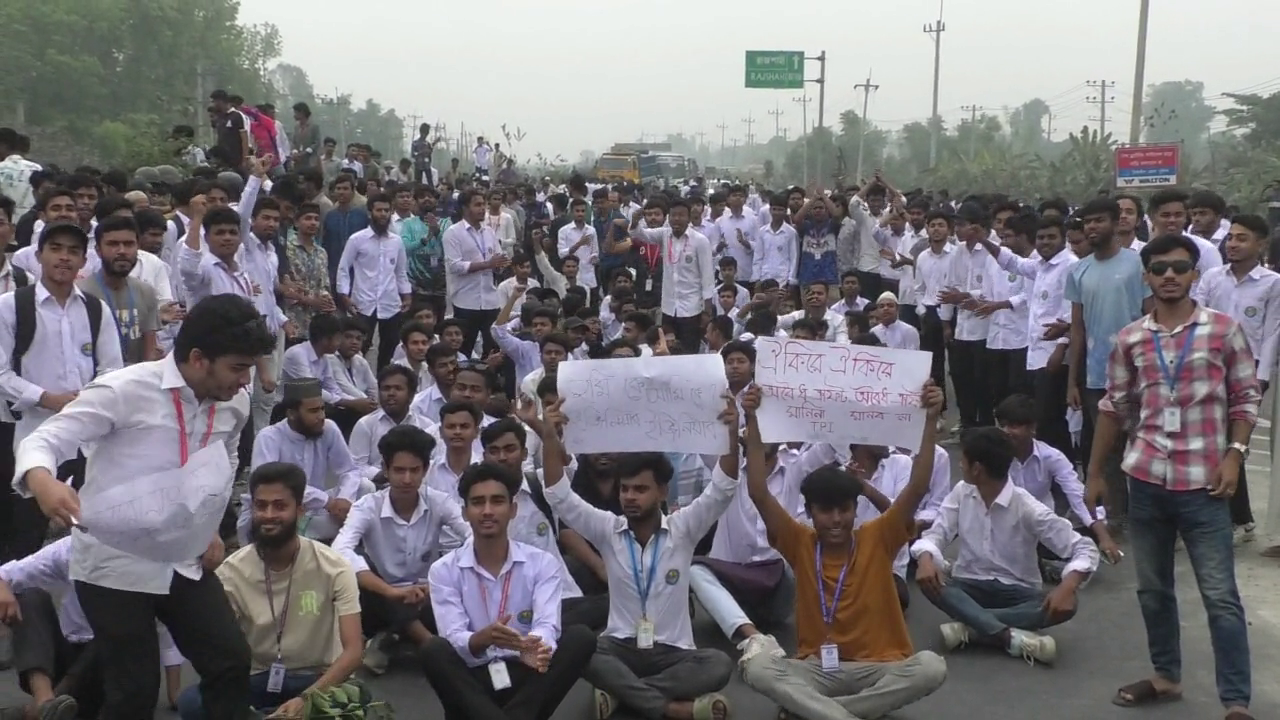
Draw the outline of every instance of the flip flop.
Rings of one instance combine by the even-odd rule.
[[[1160,693],[1149,678],[1122,687],[1117,690],[1116,694],[1112,699],[1113,704],[1123,707],[1138,707],[1178,701],[1182,698],[1181,690],[1165,693]]]

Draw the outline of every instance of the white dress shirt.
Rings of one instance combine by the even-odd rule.
[[[516,336],[503,324],[494,323],[491,327],[491,336],[504,354],[511,359],[514,365],[517,386],[531,373],[542,367],[541,352],[539,345],[536,341],[523,339]]]
[[[751,212],[744,209],[741,214],[735,215],[729,209],[717,219],[716,224],[719,229],[722,241],[726,246],[725,254],[736,259],[738,270],[737,280],[748,282],[754,281],[755,256],[757,252],[757,237],[761,224]],[[747,246],[737,238],[740,230]]]
[[[796,230],[791,224],[784,222],[775,230],[771,224],[761,226],[756,233],[753,276],[758,281],[768,279],[776,280],[782,288],[796,284],[796,276],[800,243]]]
[[[483,222],[496,236],[504,253],[511,255],[517,242],[517,235],[513,218],[506,212],[501,210],[495,215],[487,211]]]
[[[393,317],[401,311],[401,296],[412,293],[407,274],[408,265],[405,246],[398,236],[389,234],[378,236],[371,227],[354,233],[346,242],[337,268],[336,289],[340,295],[349,295],[355,310],[362,315],[385,319]],[[351,275],[354,269],[354,282]]]
[[[626,518],[594,507],[573,492],[568,476],[545,490],[548,502],[564,523],[580,534],[598,550],[606,566],[610,600],[609,622],[604,635],[620,639],[635,638],[643,617],[653,623],[655,644],[690,649],[695,647],[688,608],[690,563],[697,544],[729,506],[738,488],[738,481],[722,472],[717,462],[709,487],[689,505],[663,517],[660,527],[643,548],[639,547]],[[641,588],[636,581],[637,574],[644,585],[652,577],[645,608],[641,603]]]
[[[1052,491],[1054,485],[1058,486],[1081,527],[1090,527],[1098,520],[1106,520],[1105,508],[1100,505],[1096,508],[1097,520],[1089,513],[1084,500],[1084,487],[1072,464],[1062,452],[1039,440],[1033,440],[1032,452],[1025,462],[1015,457],[1009,471],[1009,480],[1025,490],[1051,510],[1055,510],[1056,504]]]
[[[911,553],[914,558],[928,552],[940,568],[944,562],[942,551],[954,540],[959,539],[959,552],[951,571],[952,576],[972,580],[994,580],[1008,584],[1039,589],[1042,585],[1037,552],[1037,542],[1059,556],[1070,558],[1062,574],[1074,572],[1090,574],[1096,571],[1100,558],[1097,544],[1075,532],[1070,522],[1056,514],[1028,492],[1008,481],[989,508],[974,485],[962,482],[955,486],[943,503],[937,521],[912,545]]]
[[[988,300],[993,297],[993,276],[1000,271],[993,259],[982,244],[974,243],[972,250],[962,242],[949,255],[951,262],[946,284],[970,295],[979,301]],[[963,341],[986,341],[989,333],[990,317],[980,318],[973,311],[957,308],[956,325],[953,339]]]
[[[372,400],[377,400],[378,386],[376,376],[365,358],[358,354],[352,356],[349,360],[344,359],[338,352],[324,356],[343,396],[355,398],[366,397]]]
[[[469,667],[476,667],[496,661],[519,662],[519,652],[490,646],[481,657],[472,655],[468,643],[474,634],[497,621],[504,612],[512,617],[507,626],[523,636],[535,635],[554,652],[561,632],[561,569],[555,558],[536,548],[516,541],[509,541],[508,557],[496,578],[480,565],[475,556],[473,541],[469,541],[433,565],[429,572],[430,599],[439,634],[450,643]]]
[[[938,299],[939,294],[948,286],[951,261],[951,257],[954,252],[954,246],[948,244],[942,246],[942,252],[934,252],[932,245],[916,257],[915,290],[918,313],[923,317],[927,307],[936,307],[941,320],[948,321],[953,318],[954,306],[943,303]]]
[[[476,227],[465,221],[451,225],[445,232],[442,239],[446,268],[454,307],[470,310],[500,310],[499,296],[494,281],[494,272],[490,269],[470,273],[471,266],[488,260],[501,250],[499,242],[492,230],[482,223]]]
[[[85,482],[79,493],[82,510],[92,508],[100,495],[122,481],[154,475],[182,467],[177,437],[179,424],[170,390],[178,389],[190,449],[195,453],[206,432],[209,409],[214,408],[214,426],[208,444],[224,446],[233,473],[225,479],[229,490],[235,475],[241,431],[249,419],[249,394],[242,390],[231,401],[197,400],[171,354],[162,360],[135,364],[102,376],[85,387],[78,398],[31,433],[17,448],[13,486],[22,496],[29,496],[24,474],[37,467],[54,472],[59,464],[83,449],[86,455]],[[177,564],[146,560],[108,547],[86,532],[73,532],[71,579],[109,588],[166,596],[175,571],[192,580],[200,579],[203,572],[197,559]]]
[[[424,484],[420,487],[418,502],[408,521],[395,513],[387,488],[364,496],[353,504],[341,529],[331,547],[346,559],[357,573],[371,571],[388,584],[396,588],[426,583],[430,566],[443,552],[440,539],[444,527],[461,537],[470,538],[471,529],[462,516],[459,504]]]
[[[676,318],[689,318],[699,316],[704,310],[708,300],[714,301],[716,296],[715,273],[712,244],[707,237],[689,228],[682,237],[677,238],[669,226],[652,229],[638,227],[631,233],[647,242],[657,244],[662,254],[663,276],[661,291],[661,309],[664,314]]]
[[[499,307],[504,307],[514,293],[514,289],[517,285],[517,279],[513,276],[498,283],[497,288],[499,299]],[[535,279],[531,277],[526,279],[524,283],[529,291],[541,287],[540,283]]]
[[[287,318],[277,303],[275,289],[279,275],[279,257],[276,252],[274,244],[265,244],[255,235],[251,233],[242,245],[243,255],[243,268],[258,288],[252,299],[256,308],[266,321],[269,330],[274,334],[279,334]]]
[[[1028,258],[1022,258],[1003,247],[996,261],[1003,270],[1019,274],[1032,282],[1027,292],[1028,298],[1027,329],[1028,341],[1027,370],[1037,370],[1046,367],[1050,357],[1058,345],[1068,344],[1069,338],[1065,337],[1055,340],[1044,340],[1045,325],[1061,320],[1069,322],[1071,317],[1071,304],[1065,300],[1064,291],[1067,278],[1078,258],[1065,247],[1047,261],[1036,252]]]
[[[540,486],[544,486],[541,470],[522,470],[522,484],[514,499],[518,505],[519,511],[508,527],[508,534],[511,539],[537,548],[554,557],[561,564],[562,590],[562,599],[570,599],[584,596],[582,591],[570,573],[558,543],[558,521],[554,514],[548,517],[538,505],[530,488],[529,474],[532,474]],[[576,461],[567,472],[571,477],[576,470]]]
[[[739,490],[717,523],[709,557],[721,561],[743,564],[779,559],[780,555],[769,543],[763,520],[747,492]],[[810,473],[835,460],[836,454],[830,444],[811,444],[799,453],[779,451],[776,465],[766,480],[769,491],[786,511],[796,514],[802,509],[800,485]],[[745,459],[739,473],[746,472]]]
[[[410,409],[401,423],[397,423],[380,407],[371,413],[359,419],[352,429],[349,441],[349,450],[353,460],[365,478],[371,479],[383,470],[382,458],[378,449],[378,443],[385,434],[398,425],[417,427],[428,432],[436,423]]]
[[[448,401],[437,385],[433,383],[428,387],[419,391],[415,396],[411,404],[411,411],[432,423],[432,427],[440,422],[440,411]]]
[[[42,283],[35,284],[36,326],[31,345],[22,358],[20,375],[11,369],[16,337],[17,325],[15,293],[0,294],[0,400],[13,403],[16,410],[23,414],[14,431],[14,447],[53,413],[37,405],[43,393],[59,394],[81,391],[95,376],[94,344],[87,312],[87,303],[98,303],[101,307],[102,320],[96,340],[97,376],[101,376],[124,366],[119,336],[115,329],[111,312],[101,300],[74,287],[65,304],[61,305]],[[74,458],[74,452],[62,461]]]
[[[920,350],[920,340],[919,333],[915,328],[899,320],[889,325],[877,324],[871,328],[871,333],[877,337],[889,348],[912,350]]]
[[[254,281],[243,265],[238,263],[235,271],[231,270],[227,264],[211,254],[192,249],[184,242],[178,250],[179,271],[187,304],[188,311],[205,298],[217,294],[235,294],[245,298],[257,306]]]
[[[909,483],[913,464],[912,457],[894,453],[884,458],[869,479],[870,484],[892,503]],[[855,528],[879,517],[881,514],[865,495],[859,497],[855,514]],[[893,573],[905,580],[910,558],[908,548],[904,545],[895,557],[893,564]]]
[[[293,430],[285,419],[262,429],[255,437],[252,456],[251,470],[269,462],[280,461],[297,465],[305,471],[308,482],[303,504],[309,512],[321,511],[328,502],[335,497],[355,502],[363,476],[355,464],[338,427],[332,420],[326,419],[322,435],[316,438],[307,437]],[[332,483],[334,488],[332,495],[327,489]]]
[[[1221,265],[1204,272],[1191,296],[1206,307],[1227,314],[1239,324],[1245,335],[1251,351],[1258,363],[1257,376],[1260,381],[1269,381],[1277,361],[1277,348],[1280,343],[1280,274],[1258,265],[1238,281],[1230,265]]]
[[[597,286],[597,281],[595,275],[595,263],[599,255],[599,240],[592,225],[586,222],[580,227],[573,221],[558,230],[557,243],[557,252],[562,259],[568,257],[572,248],[585,238],[587,242],[576,249],[573,254],[579,259],[579,268],[578,283],[589,290]]]
[[[989,262],[992,276],[990,282],[991,292],[990,301],[1008,301],[1012,309],[1001,309],[989,316],[987,347],[991,350],[1014,350],[1028,348],[1028,320],[1029,316],[1028,299],[1030,284],[1022,275],[1012,271],[1005,271],[994,262]]]
[[[314,378],[320,382],[322,399],[326,404],[335,404],[341,400],[363,398],[363,393],[349,395],[344,393],[335,376],[331,365],[325,357],[319,356],[311,342],[302,342],[287,349],[284,354],[281,376],[281,381],[304,378]]]

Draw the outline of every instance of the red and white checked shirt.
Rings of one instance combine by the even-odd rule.
[[[1109,359],[1106,394],[1099,404],[1099,411],[1115,416],[1131,434],[1121,466],[1131,477],[1176,491],[1205,489],[1223,459],[1228,442],[1229,426],[1232,421],[1256,422],[1261,396],[1256,376],[1256,366],[1244,332],[1230,316],[1200,306],[1188,322],[1167,332],[1148,315],[1126,326],[1118,333]],[[1190,326],[1199,326],[1177,378],[1172,399],[1154,347],[1157,335],[1170,373],[1174,373]],[[1181,432],[1164,432],[1163,411],[1172,405],[1181,408]]]

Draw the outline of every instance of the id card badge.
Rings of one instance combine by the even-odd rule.
[[[637,626],[636,643],[638,649],[651,649],[654,647],[655,637],[654,626],[652,622],[646,619],[642,619]]]
[[[433,269],[437,268],[440,263],[440,258],[434,255],[429,257],[429,266]]]
[[[1181,415],[1180,408],[1174,407],[1166,407],[1163,411],[1163,431],[1167,433],[1177,433],[1181,431]]]
[[[270,665],[267,687],[267,692],[272,693],[281,693],[285,678],[286,672],[285,666],[280,662],[275,662]]]
[[[828,672],[833,672],[839,669],[839,659],[837,646],[833,644],[825,644],[820,647],[820,657],[822,670]]]
[[[508,689],[512,686],[511,680],[506,662],[502,660],[495,660],[489,664],[488,668],[492,686],[494,691],[500,691]]]
[[[645,285],[645,292],[653,292],[653,281],[652,277],[648,277],[650,278],[646,278]]]

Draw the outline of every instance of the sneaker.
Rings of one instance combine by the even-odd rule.
[[[949,622],[941,624],[940,629],[943,638],[945,650],[950,651],[963,646],[969,642],[971,633],[970,628],[963,623],[957,622]]]
[[[1065,561],[1045,559],[1039,559],[1040,570],[1043,581],[1048,584],[1057,584],[1061,583],[1063,575],[1067,562]]]
[[[762,653],[778,657],[785,657],[786,653],[772,635],[759,633],[743,640],[737,647],[741,653],[738,663],[740,668],[745,666],[750,659]]]
[[[593,688],[593,705],[595,709],[594,720],[608,720],[613,714],[617,707],[617,702],[610,694],[597,688]]]
[[[78,715],[78,706],[76,700],[66,695],[60,695],[38,706],[36,715],[39,720],[75,720]]]
[[[386,648],[390,641],[390,633],[383,632],[377,634],[366,643],[363,659],[363,665],[369,672],[375,675],[382,675],[386,671],[389,664],[389,659]]]
[[[1012,628],[1008,653],[1014,657],[1021,657],[1033,666],[1036,661],[1046,664],[1052,664],[1056,659],[1056,644],[1052,637]]]
[[[1237,546],[1252,542],[1256,539],[1255,536],[1256,523],[1249,523],[1234,528],[1233,535],[1233,544]]]

